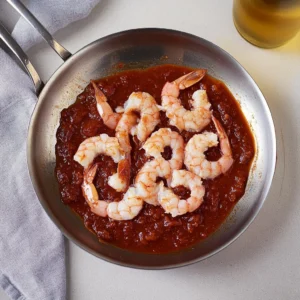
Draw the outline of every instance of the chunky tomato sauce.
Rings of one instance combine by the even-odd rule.
[[[111,136],[115,136],[115,132],[104,125],[97,110],[93,87],[89,84],[77,98],[75,103],[61,112],[60,126],[57,131],[56,158],[56,173],[62,201],[81,217],[86,227],[97,235],[100,241],[108,242],[120,247],[136,251],[159,253],[174,251],[190,246],[197,242],[206,238],[218,228],[244,193],[251,165],[255,150],[253,136],[237,102],[223,83],[207,75],[199,83],[181,92],[180,98],[185,108],[190,109],[189,100],[195,90],[205,89],[212,106],[214,116],[219,119],[228,134],[233,154],[234,164],[227,173],[212,180],[202,180],[206,190],[203,204],[194,212],[173,218],[161,208],[145,204],[142,211],[135,219],[128,221],[117,221],[107,218],[100,217],[92,213],[82,194],[81,187],[83,176],[83,167],[72,159],[81,142],[90,137],[105,133]],[[98,80],[97,84],[108,98],[109,103],[113,109],[124,104],[130,94],[134,91],[142,91],[150,93],[160,105],[160,96],[162,88],[166,81],[171,81],[193,70],[185,67],[169,65],[163,65],[143,70],[133,70],[121,72],[115,75]],[[95,160],[101,164],[94,181],[100,198],[109,201],[122,200],[123,193],[118,193],[107,184],[108,177],[116,172],[117,166],[110,157],[100,155]],[[136,139],[131,138],[132,154],[131,184],[138,171],[144,164],[148,160]],[[210,160],[217,160],[221,154],[218,147],[208,149],[205,156]],[[173,130],[178,131],[175,127],[170,126],[165,113],[160,112],[161,121],[156,130],[163,127],[169,127]],[[185,199],[190,195],[189,191],[183,187],[176,187],[175,193]],[[181,133],[186,143],[195,133],[183,131]],[[164,158],[169,159],[172,150],[166,146],[164,153]],[[216,132],[212,123],[203,130]]]

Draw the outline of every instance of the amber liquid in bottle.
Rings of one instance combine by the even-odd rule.
[[[296,35],[300,28],[300,0],[234,0],[233,13],[233,17],[236,28],[243,37],[251,43],[257,46],[265,48],[274,48],[282,45]]]

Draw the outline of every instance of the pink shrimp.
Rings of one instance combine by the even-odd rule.
[[[205,179],[208,178],[212,179],[218,176],[227,172],[234,162],[230,145],[229,140],[224,129],[218,120],[214,117],[212,117],[214,123],[217,130],[217,134],[210,132],[205,132],[201,134],[194,135],[188,142],[186,146],[185,153],[185,158],[184,162],[188,170],[196,174]],[[220,159],[216,161],[208,161],[205,156],[205,152],[209,147],[213,147],[218,145],[218,136],[220,143],[220,148],[222,152],[222,155]]]
[[[188,131],[197,132],[202,130],[206,126],[210,123],[211,119],[211,113],[210,109],[211,105],[209,101],[205,90],[198,90],[194,92],[190,101],[192,105],[192,110],[188,110],[184,108],[180,101],[179,96],[180,91],[189,87],[201,80],[206,74],[206,70],[201,69],[192,72],[179,78],[172,82],[168,82],[164,85],[161,96],[162,96],[162,109],[166,111],[166,115],[170,120],[170,125],[176,126],[180,131],[184,130]]]
[[[107,98],[94,81],[91,81],[95,91],[95,96],[97,104],[97,109],[99,113],[103,120],[103,123],[108,127],[112,129],[115,129],[121,117],[120,114],[113,112],[112,108],[111,107],[107,102]]]

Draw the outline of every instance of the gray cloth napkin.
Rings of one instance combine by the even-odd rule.
[[[43,210],[34,192],[28,172],[26,158],[26,142],[27,130],[31,114],[37,100],[31,80],[28,76],[4,51],[0,49],[0,152],[1,158],[0,183],[0,285],[12,299],[23,299],[37,300],[52,299],[56,300],[65,299],[66,295],[65,255],[64,240],[61,234]],[[29,2],[28,7],[31,11],[51,33],[71,23],[88,15],[99,0],[36,0]],[[27,49],[42,39],[38,33],[21,18],[13,31],[13,35],[23,48]]]

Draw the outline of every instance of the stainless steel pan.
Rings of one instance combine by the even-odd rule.
[[[139,268],[159,269],[182,266],[204,259],[218,252],[231,243],[244,232],[257,215],[264,202],[270,187],[275,167],[276,155],[275,133],[272,118],[266,102],[261,92],[253,80],[245,70],[236,60],[223,50],[215,45],[199,37],[182,32],[164,29],[138,29],[121,32],[100,39],[86,46],[73,55],[55,41],[51,36],[17,0],[8,1],[40,32],[47,41],[65,61],[56,71],[44,86],[26,56],[11,38],[2,30],[0,34],[26,67],[34,82],[39,98],[30,122],[27,147],[28,166],[33,185],[37,195],[46,212],[65,236],[85,250],[100,258],[122,265]],[[55,162],[55,135],[59,122],[61,110],[74,102],[76,97],[90,80],[106,76],[115,71],[114,66],[119,62],[124,62],[127,68],[138,67],[144,67],[168,63],[208,69],[209,74],[225,82],[240,103],[242,109],[253,131],[256,143],[256,154],[247,186],[246,193],[222,227],[214,234],[204,241],[189,249],[175,253],[159,255],[136,253],[121,249],[105,243],[100,243],[96,237],[85,228],[82,221],[67,207],[61,202],[54,172]]]

